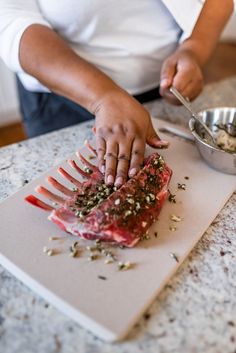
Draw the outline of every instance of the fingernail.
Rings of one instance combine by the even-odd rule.
[[[104,174],[105,172],[105,165],[102,165],[100,168],[101,173]]]
[[[165,87],[169,85],[169,80],[167,79],[162,79],[160,83],[161,88],[162,87]]]
[[[132,168],[129,172],[129,176],[133,177],[137,172],[137,169],[136,168]]]
[[[113,184],[114,182],[114,177],[111,175],[110,174],[107,178],[107,183],[109,184]]]
[[[159,144],[160,148],[165,148],[169,146],[169,142],[164,140],[160,140],[162,141],[158,141],[158,146]]]
[[[115,186],[121,186],[123,183],[123,178],[122,177],[118,177],[117,179],[116,177]]]

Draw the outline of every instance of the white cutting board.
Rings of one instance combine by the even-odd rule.
[[[0,263],[33,290],[42,296],[57,308],[102,339],[109,341],[114,341],[123,338],[160,291],[206,230],[236,188],[236,180],[235,176],[220,173],[208,167],[201,159],[194,145],[175,137],[161,135],[172,143],[169,149],[161,152],[166,161],[173,170],[173,175],[170,187],[171,192],[176,194],[177,204],[166,202],[157,223],[153,225],[150,231],[151,240],[142,241],[133,249],[118,249],[116,252],[121,260],[134,262],[136,266],[128,271],[120,272],[114,264],[105,265],[103,259],[88,263],[87,256],[84,252],[79,258],[73,259],[68,256],[68,251],[51,257],[46,256],[42,250],[45,245],[57,247],[55,242],[49,242],[48,237],[53,236],[66,236],[55,225],[47,220],[47,213],[32,206],[24,201],[24,197],[33,191],[33,188],[44,180],[45,174],[40,178],[34,181],[6,200],[0,206]],[[174,223],[169,220],[170,214],[176,214],[184,220],[175,224],[178,228],[174,233],[169,230],[169,226]],[[186,184],[186,190],[177,190],[177,182]],[[179,258],[178,264],[169,254],[174,252]],[[170,124],[153,121],[159,127]],[[98,279],[98,275],[105,276],[107,280]],[[154,231],[158,231],[158,238],[153,237]],[[67,241],[61,245],[68,249]],[[50,171],[46,175],[56,174]],[[185,180],[185,175],[191,179]]]

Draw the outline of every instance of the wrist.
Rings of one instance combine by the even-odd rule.
[[[196,61],[199,66],[199,67],[203,68],[203,67],[206,63],[209,57],[208,53],[206,53],[206,51],[203,46],[201,42],[200,44],[199,41],[189,38],[181,44],[177,50],[178,53],[182,53],[191,56],[192,59]]]
[[[102,95],[97,96],[97,99],[91,104],[91,108],[92,114],[96,115],[101,108],[106,107],[113,107],[117,106],[118,110],[121,104],[123,108],[126,104],[128,109],[129,108],[132,100],[136,101],[133,97],[128,94],[125,90],[120,87],[116,85],[113,86],[108,89],[110,90],[106,90],[102,92]]]

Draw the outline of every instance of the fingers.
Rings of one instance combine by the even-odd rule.
[[[199,95],[203,88],[203,80],[199,80],[196,84],[196,82],[197,81],[193,80],[188,83],[188,84],[184,89],[182,92],[182,95],[187,98],[191,101],[193,100]]]
[[[144,159],[145,147],[145,140],[144,140],[140,138],[136,138],[133,143],[132,148],[130,164],[129,171],[129,177],[131,177],[135,176],[140,169]]]
[[[203,87],[203,77],[201,69],[195,58],[190,54],[186,52],[178,53],[173,55],[164,62],[161,74],[160,91],[163,97],[167,99],[172,104],[178,105],[181,103],[168,91],[171,85],[177,89],[182,95],[192,100],[198,96],[201,91]]]
[[[99,170],[104,174],[105,170],[105,159],[106,147],[106,143],[104,139],[104,138],[97,134],[96,135],[96,142],[97,150],[98,166]]]
[[[121,141],[123,140],[120,141],[119,146],[118,160],[117,167],[117,171],[115,183],[115,186],[119,187],[127,180],[128,172],[130,164],[131,149],[132,143],[132,138],[128,138],[128,139]]]
[[[105,157],[105,180],[106,184],[111,185],[113,185],[115,180],[116,170],[117,164],[118,144],[114,141],[108,141],[107,143],[107,147]]]
[[[195,98],[201,91],[203,87],[203,76],[201,71],[199,67],[192,63],[184,61],[181,61],[178,66],[178,69],[173,81],[173,85],[183,96],[187,97],[191,100]]]
[[[172,85],[173,80],[176,73],[176,69],[177,61],[173,58],[169,58],[165,60],[162,66],[160,77],[160,94],[163,95],[164,95],[165,91]]]
[[[168,148],[169,144],[169,142],[161,139],[156,132],[152,124],[152,122],[150,122],[150,123],[146,140],[147,144],[151,146],[151,147],[163,149],[164,148]]]

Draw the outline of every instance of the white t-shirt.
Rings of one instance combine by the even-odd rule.
[[[132,94],[144,92],[158,85],[160,70],[163,60],[175,50],[182,32],[177,18],[173,16],[172,9],[170,5],[171,1],[152,0],[69,0],[65,1],[59,0],[0,0],[0,56],[13,71],[17,72],[24,86],[30,91],[43,91],[48,90],[34,78],[26,74],[20,66],[18,55],[20,38],[27,27],[34,23],[41,23],[54,29],[62,37],[66,40],[76,53],[106,73],[119,85]]]

